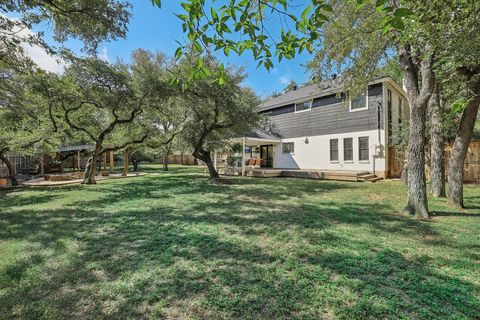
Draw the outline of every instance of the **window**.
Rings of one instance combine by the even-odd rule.
[[[354,111],[367,110],[368,108],[368,92],[366,93],[351,99],[350,102],[350,111]]]
[[[330,161],[338,161],[338,139],[331,139],[330,142]]]
[[[310,111],[311,109],[312,103],[311,99],[310,101],[306,101],[301,103],[296,103],[295,106],[295,111],[296,113],[306,111]]]
[[[391,144],[393,140],[393,132],[392,113],[392,93],[390,89],[387,89],[387,120],[388,138],[389,144]]]
[[[294,153],[294,144],[293,142],[290,142],[286,143],[282,143],[282,150],[284,154],[291,153],[289,154]]]
[[[344,161],[353,161],[353,138],[345,138],[343,139],[344,149]]]
[[[399,97],[398,101],[399,109],[398,108],[399,115],[398,122],[400,126],[402,124],[403,110],[402,111],[403,107],[402,104],[403,100]]]
[[[369,159],[369,138],[367,137],[359,137],[359,160],[362,161],[368,161]]]

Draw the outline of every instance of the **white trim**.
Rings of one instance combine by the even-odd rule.
[[[360,108],[352,110],[352,98],[349,97],[349,112],[351,112],[364,111],[369,109],[368,89],[368,87],[365,94],[365,107]],[[356,98],[355,96],[354,99]]]
[[[294,109],[295,113],[299,113],[311,111],[313,102],[313,99],[309,99],[311,100],[307,100],[300,102],[294,104]],[[297,105],[306,103],[308,102],[309,104],[309,108],[307,109],[302,110],[298,111],[297,110]]]
[[[271,139],[255,138],[244,137],[240,138],[233,138],[229,140],[232,143],[243,143],[243,140],[244,138],[246,143],[251,143],[251,145],[254,145],[258,143],[264,143],[279,144],[281,143],[281,139],[280,138],[277,140]]]
[[[276,140],[270,139],[254,138],[250,138],[246,137],[245,140],[248,141],[256,142],[257,141],[269,143],[280,143],[281,141],[280,139]]]

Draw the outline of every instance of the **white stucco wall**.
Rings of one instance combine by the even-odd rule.
[[[384,130],[380,130],[380,138],[378,130],[367,131],[317,136],[312,136],[287,139],[282,139],[283,142],[294,142],[294,153],[290,154],[282,154],[282,144],[275,145],[274,150],[274,168],[316,169],[331,170],[339,170],[364,171],[373,172],[375,167],[375,172],[383,174],[386,169],[386,163],[385,159],[386,153],[383,143],[385,140],[385,134]],[[359,137],[369,137],[369,161],[359,161]],[[353,161],[343,161],[343,138],[353,138]],[[338,139],[339,162],[330,162],[330,139]],[[383,156],[374,159],[376,146],[382,144]],[[308,143],[305,143],[306,139],[308,139]]]

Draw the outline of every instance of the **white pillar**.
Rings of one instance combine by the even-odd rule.
[[[245,176],[245,159],[246,161],[245,156],[245,137],[243,137],[242,140],[242,176]]]
[[[217,154],[216,149],[213,153],[214,159],[214,165],[216,171],[217,169]]]
[[[77,163],[78,171],[81,171],[81,161],[80,154],[80,150],[77,150]]]

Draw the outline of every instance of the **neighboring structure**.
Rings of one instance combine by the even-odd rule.
[[[6,158],[10,160],[17,175],[23,173],[29,173],[38,170],[38,160],[33,157],[25,156],[11,153],[7,153]],[[0,177],[8,177],[9,173],[6,165],[0,160]]]
[[[408,105],[406,95],[402,88],[389,77],[383,77],[377,79],[370,84],[363,95],[351,99],[347,99],[339,79],[327,81],[299,88],[264,102],[259,108],[259,113],[267,116],[261,128],[248,133],[241,139],[234,139],[238,142],[243,141],[247,147],[248,158],[261,158],[264,167],[288,169],[310,169],[367,172],[386,177],[396,174],[388,167],[394,165],[393,160],[388,157],[389,147],[399,143],[396,134],[408,115]]]
[[[71,169],[74,171],[84,171],[91,153],[95,147],[94,145],[76,145],[74,146],[64,146],[60,147],[58,153],[53,157],[44,155],[44,162],[45,172],[54,172],[58,170],[61,172],[65,169]],[[115,156],[113,150],[99,155],[96,161],[96,165],[99,170],[101,170],[113,172],[115,166],[120,164],[115,162]]]

